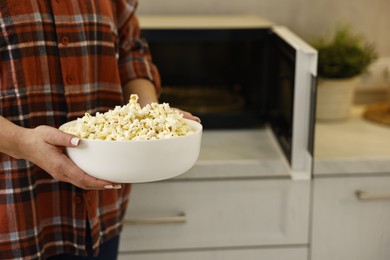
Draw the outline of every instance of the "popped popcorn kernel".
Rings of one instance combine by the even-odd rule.
[[[161,103],[163,104],[153,103],[149,104],[142,108],[138,102],[138,95],[132,94],[127,105],[121,106],[117,106],[112,110],[102,113],[97,112],[95,116],[86,113],[82,118],[78,118],[75,124],[61,127],[60,130],[82,138],[104,140],[155,140],[183,136],[193,132],[187,123],[184,121],[183,116],[180,112],[170,107],[168,103]]]

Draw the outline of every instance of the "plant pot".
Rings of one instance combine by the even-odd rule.
[[[320,78],[318,82],[317,95],[317,105],[316,118],[319,120],[341,120],[346,119],[350,116],[350,111],[353,101],[356,86],[359,80],[359,77],[352,77],[354,78],[342,79],[326,79]]]

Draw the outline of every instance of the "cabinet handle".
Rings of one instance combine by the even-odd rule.
[[[357,190],[356,193],[357,198],[360,200],[390,200],[390,193],[376,193],[359,190]]]
[[[161,217],[143,218],[128,218],[123,220],[123,224],[126,225],[134,225],[153,224],[175,224],[186,223],[187,219],[185,214],[183,213],[180,214],[176,216]]]

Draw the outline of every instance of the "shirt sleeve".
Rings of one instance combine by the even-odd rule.
[[[137,1],[131,0],[121,0],[117,2],[117,21],[119,41],[119,61],[118,59],[120,77],[122,86],[123,86],[128,82],[134,79],[142,78],[150,80],[155,86],[157,94],[159,94],[161,90],[161,85],[160,76],[157,67],[153,64],[149,46],[146,40],[141,38],[141,31],[137,17],[135,14],[135,10],[137,6]]]

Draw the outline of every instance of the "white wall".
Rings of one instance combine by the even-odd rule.
[[[291,29],[304,39],[309,40],[316,36],[329,35],[338,23],[348,23],[354,26],[354,31],[365,34],[371,42],[375,44],[380,56],[390,56],[390,0],[241,0],[237,1],[231,0],[139,0],[140,4],[138,14],[255,14],[277,23],[285,25]]]

